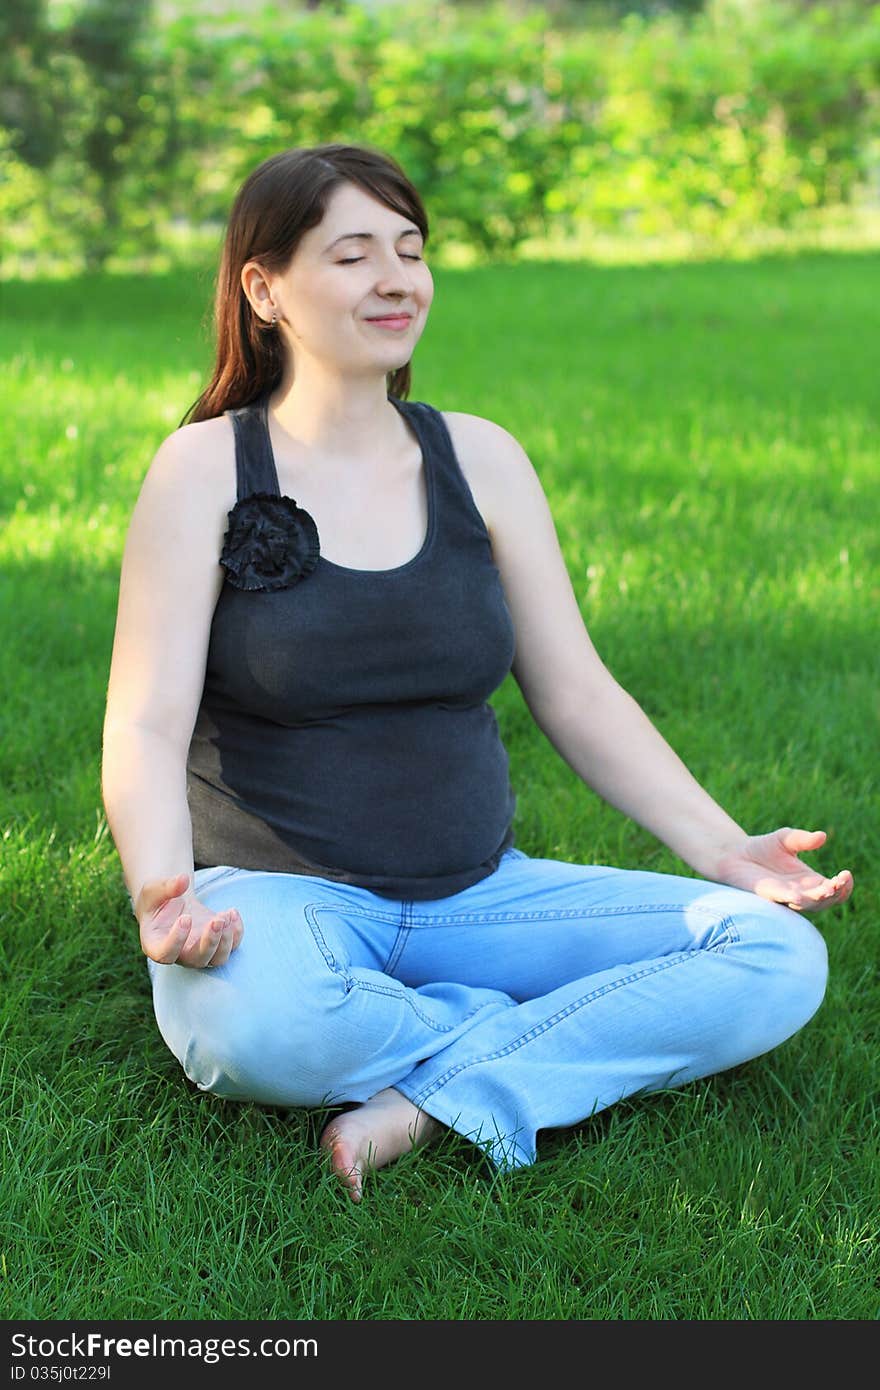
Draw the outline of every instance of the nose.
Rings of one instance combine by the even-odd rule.
[[[417,262],[408,263],[402,260],[394,249],[387,252],[379,253],[377,261],[377,291],[384,295],[397,295],[404,296],[412,293],[413,278],[408,266]]]

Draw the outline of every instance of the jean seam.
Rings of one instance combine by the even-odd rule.
[[[504,923],[581,918],[588,919],[613,916],[642,915],[653,913],[696,913],[722,924],[730,920],[712,908],[690,903],[680,904],[632,904],[594,908],[585,907],[528,911],[463,913],[433,916],[415,913],[410,916],[410,927],[448,925],[453,926],[469,923]]]
[[[390,912],[346,906],[342,910],[338,904],[316,901],[304,905],[303,912],[318,945],[329,967],[348,981],[348,974],[334,956],[321,930],[317,920],[317,914],[321,912],[331,912],[338,915],[343,911],[346,916],[356,916],[379,921],[386,925],[392,925],[396,922],[401,923],[401,912]]]
[[[435,1032],[444,1033],[452,1032],[482,1010],[496,1006],[504,1000],[493,1000],[481,1002],[453,1024],[438,1023],[416,1005],[408,988],[404,986],[381,986],[357,979],[336,959],[327,943],[318,923],[317,916],[320,911],[339,911],[338,906],[322,903],[312,903],[305,906],[304,914],[319,948],[329,968],[343,980],[347,994],[356,989],[398,999],[405,1003],[424,1024]],[[368,917],[372,916],[393,921],[394,915],[355,910],[357,915]],[[510,999],[507,1006],[515,1006],[516,1000]]]
[[[453,1024],[440,1023],[434,1020],[416,1005],[409,990],[403,986],[397,989],[376,985],[350,977],[347,981],[347,989],[379,994],[398,999],[407,1005],[412,1011],[426,1026],[439,1033],[448,1033],[453,1031],[483,1010],[490,1008],[497,1009],[500,1004],[506,1007],[516,1007],[517,1001],[512,999],[508,1000],[503,999],[484,1001],[463,1015]]]
[[[706,950],[721,954],[732,938],[734,942],[740,940],[732,923],[728,918],[728,939],[715,945],[682,953],[606,984],[571,1002],[567,1006],[495,1052],[459,1063],[449,1069],[433,1082],[410,1098],[419,1106],[436,1091],[462,1072],[473,1066],[493,1061],[511,1054],[541,1035],[588,1003],[592,1002],[619,988],[702,955]]]
[[[405,901],[401,903],[400,925],[389,955],[381,968],[382,974],[389,974],[399,961],[411,931],[411,925],[410,920],[412,908],[411,902]]]
[[[196,876],[200,873],[205,872],[209,875],[199,883],[197,891],[200,892],[240,872],[236,867],[232,866],[215,870],[211,868],[205,870],[194,870],[192,882],[194,888]]]

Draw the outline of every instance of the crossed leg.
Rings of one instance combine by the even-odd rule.
[[[502,1171],[534,1162],[538,1129],[565,1127],[631,1094],[706,1076],[759,1055],[791,1036],[820,1007],[828,967],[823,939],[802,916],[742,892],[699,880],[539,860],[512,851],[489,878],[450,898],[402,904],[322,881],[245,870],[206,889],[211,907],[240,906],[246,929],[242,945],[221,968],[203,971],[156,965],[151,971],[159,1031],[198,1087],[232,1099],[301,1107],[356,1104],[326,1125],[320,1145],[353,1201],[361,1200],[364,1174],[435,1138],[445,1125],[489,1148],[489,1156]]]

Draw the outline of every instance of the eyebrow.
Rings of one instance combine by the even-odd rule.
[[[324,249],[329,251],[340,242],[349,239],[356,239],[369,241],[376,239],[373,233],[366,232],[344,234],[336,239]],[[417,236],[421,237],[421,232],[416,228],[408,228],[399,233],[397,239],[407,236]]]

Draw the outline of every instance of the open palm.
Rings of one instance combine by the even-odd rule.
[[[797,911],[815,911],[841,903],[849,897],[853,888],[853,876],[847,868],[830,879],[802,862],[797,855],[821,848],[827,838],[826,832],[784,827],[763,835],[749,836],[720,861],[717,876],[719,881],[751,891],[768,900],[779,902]]]

